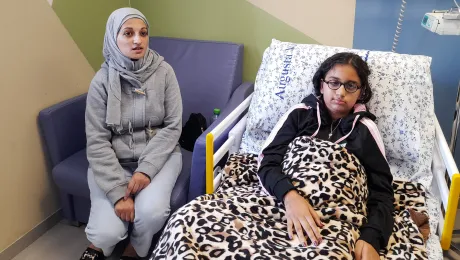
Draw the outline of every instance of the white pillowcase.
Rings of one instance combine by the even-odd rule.
[[[336,53],[346,51],[356,53],[368,62],[371,72],[369,80],[374,96],[368,104],[369,110],[377,116],[376,122],[385,145],[387,158],[394,176],[420,182],[428,187],[431,183],[431,165],[435,131],[434,118],[433,94],[430,70],[431,58],[425,56],[405,55],[386,52],[347,49],[345,48],[283,42],[274,39],[270,47],[265,50],[262,62],[256,78],[254,94],[248,113],[246,129],[242,141],[240,151],[246,153],[259,153],[264,142],[279,119],[291,106],[300,103],[302,99],[313,92],[312,78],[321,63],[327,58]]]

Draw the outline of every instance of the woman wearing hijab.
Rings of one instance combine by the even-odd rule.
[[[82,255],[80,259],[98,260],[110,255],[118,242],[128,237],[128,225],[133,225],[129,243],[125,250],[121,259],[136,259],[147,256],[153,235],[161,229],[170,213],[170,199],[171,193],[182,166],[182,156],[178,145],[182,124],[182,103],[179,87],[174,71],[159,54],[149,48],[149,25],[144,15],[136,9],[122,8],[113,12],[108,19],[104,40],[103,53],[105,61],[93,79],[88,92],[86,113],[87,156],[90,164],[88,171],[88,179],[91,201],[91,210],[86,232],[88,240],[92,243]]]

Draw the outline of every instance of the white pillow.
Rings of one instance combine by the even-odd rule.
[[[434,134],[434,110],[430,69],[431,57],[406,55],[384,52],[357,50],[319,45],[299,44],[278,41],[274,39],[270,47],[266,49],[256,80],[254,94],[248,113],[247,123],[241,146],[240,152],[249,153],[258,153],[271,130],[284,113],[292,106],[300,102],[305,97],[313,92],[312,78],[317,69],[324,60],[336,53],[346,51],[356,53],[367,61],[372,72],[369,80],[374,96],[368,104],[369,110],[377,116],[377,123],[385,145],[387,158],[394,176],[420,182],[428,187],[431,183],[431,173],[430,169]]]
[[[270,47],[265,50],[260,68],[256,77],[254,93],[248,113],[248,121],[241,145],[241,151],[248,153],[259,153],[264,142],[277,122],[286,111],[292,106],[301,102],[302,99],[314,92],[312,78],[320,64],[327,58],[338,52],[351,51],[365,58],[367,51],[351,50],[339,47],[329,47],[320,45],[298,44],[287,42],[283,42],[273,39]]]
[[[434,142],[435,137],[433,89],[430,70],[431,58],[425,56],[405,55],[382,52],[371,52],[367,61],[372,71],[369,80],[374,96],[368,104],[369,110],[377,117],[376,122],[381,134],[386,149],[387,159],[394,176],[420,182],[426,187],[430,187],[432,179],[431,167]]]

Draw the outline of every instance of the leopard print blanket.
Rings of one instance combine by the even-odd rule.
[[[284,205],[274,197],[267,194],[259,182],[257,175],[257,156],[250,154],[233,154],[228,159],[221,184],[215,193],[201,196],[182,207],[173,214],[168,222],[162,235],[153,252],[151,259],[354,259],[354,246],[359,236],[359,228],[366,220],[366,201],[368,195],[365,172],[358,159],[344,148],[336,144],[307,137],[298,137],[290,144],[282,165],[284,174],[289,175],[300,194],[308,200],[315,209],[325,226],[321,229],[322,243],[316,247],[308,241],[308,246],[302,245],[295,236],[292,240],[288,239]],[[394,228],[387,247],[379,252],[382,259],[427,259],[425,241],[417,226],[411,217],[410,211],[427,215],[424,188],[418,184],[401,181],[393,181],[395,195]]]

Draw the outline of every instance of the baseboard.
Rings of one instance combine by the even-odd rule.
[[[13,258],[22,251],[30,245],[41,236],[57,224],[62,218],[62,213],[60,209],[54,213],[20,238],[0,253],[0,260],[9,260]]]

